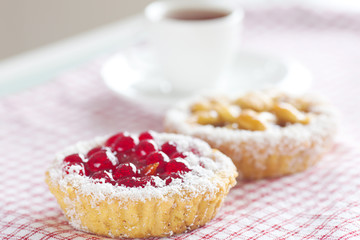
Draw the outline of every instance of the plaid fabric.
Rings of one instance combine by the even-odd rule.
[[[342,128],[335,146],[318,165],[305,172],[276,179],[247,182],[240,182],[229,194],[223,206],[216,217],[204,227],[186,234],[175,236],[171,239],[356,239],[360,238],[360,152],[358,143],[360,139],[360,115],[358,105],[360,101],[359,90],[360,68],[360,16],[330,12],[319,12],[298,8],[254,11],[247,12],[244,35],[244,47],[270,53],[294,57],[305,63],[313,72],[315,77],[314,90],[327,96],[340,109],[342,118]],[[147,129],[162,130],[162,114],[156,114],[149,109],[115,96],[106,88],[99,75],[101,61],[96,61],[78,70],[64,75],[53,81],[27,91],[1,99],[0,106],[0,239],[103,239],[100,237],[74,230],[67,222],[44,182],[44,172],[54,157],[54,153],[75,142],[122,130],[126,130],[139,132]]]

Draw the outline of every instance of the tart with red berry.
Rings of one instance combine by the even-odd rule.
[[[46,181],[50,190],[56,197],[60,206],[67,217],[71,225],[77,229],[101,235],[113,237],[138,238],[157,236],[169,236],[198,228],[213,218],[229,190],[236,182],[237,171],[231,160],[219,151],[211,148],[208,144],[201,140],[186,136],[175,134],[150,132],[134,135],[124,132],[108,137],[100,137],[88,142],[80,142],[58,154],[55,161],[46,174]]]
[[[169,132],[181,133],[199,138],[209,143],[211,147],[218,149],[231,158],[244,179],[256,179],[286,175],[302,171],[318,162],[331,146],[336,132],[336,115],[334,110],[329,104],[317,97],[312,95],[295,96],[273,90],[250,92],[237,97],[209,96],[188,100],[169,110],[165,118],[165,129]]]

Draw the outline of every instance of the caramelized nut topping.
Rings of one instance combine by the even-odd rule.
[[[210,124],[211,125],[217,125],[221,123],[219,116],[217,112],[213,110],[209,110],[211,111],[200,111],[195,113],[196,119],[197,119],[197,123],[204,125]]]
[[[194,112],[203,111],[207,111],[211,110],[211,106],[212,107],[210,103],[206,101],[201,101],[196,103],[191,106],[191,111]]]
[[[288,124],[293,124],[297,123],[304,124],[308,124],[310,120],[308,112],[310,107],[306,100],[299,98],[294,98],[290,97],[285,94],[279,94],[273,95],[256,92],[252,92],[238,98],[234,101],[224,98],[217,99],[213,98],[201,101],[196,103],[191,106],[191,111],[194,117],[193,118],[196,123],[203,125],[223,126],[230,129],[241,129],[255,131],[264,131],[271,125],[285,126]]]
[[[283,103],[276,103],[273,108],[273,111],[277,117],[279,122],[282,124],[291,123],[297,123],[308,124],[309,122],[309,117],[303,113],[298,110],[292,105],[291,104],[282,102]]]
[[[235,104],[239,105],[242,109],[250,109],[254,110],[258,112],[269,111],[271,108],[273,104],[273,100],[269,97],[267,95],[263,95],[259,93],[254,92],[250,92],[240,97],[235,100]]]
[[[235,122],[236,120],[236,115],[231,110],[230,105],[226,105],[221,103],[218,103],[214,105],[214,109],[217,113],[220,118],[223,122]]]
[[[237,120],[237,123],[241,129],[244,129],[254,131],[262,131],[266,130],[266,126],[265,123],[258,118],[258,114],[254,111],[249,109],[246,109],[241,113]]]

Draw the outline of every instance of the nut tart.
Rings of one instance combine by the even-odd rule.
[[[205,224],[213,218],[231,187],[235,185],[237,174],[236,168],[230,159],[219,151],[211,148],[208,144],[201,140],[181,135],[148,131],[137,135],[132,135],[126,132],[122,132],[109,137],[98,137],[91,141],[81,142],[57,154],[55,161],[46,173],[46,182],[72,226],[77,229],[104,236],[128,238],[141,238],[157,236],[169,236],[195,229]]]
[[[209,143],[211,147],[218,149],[232,159],[242,177],[246,179],[258,179],[270,177],[277,177],[302,171],[315,164],[331,146],[336,130],[336,114],[332,107],[318,97],[306,95],[302,96],[295,96],[275,91],[259,91],[255,92],[249,92],[243,95],[231,98],[222,96],[201,97],[184,102],[169,110],[165,118],[165,131],[184,134],[197,137]]]

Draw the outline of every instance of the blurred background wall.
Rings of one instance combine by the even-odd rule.
[[[41,46],[47,44],[78,34],[141,12],[142,10],[151,0],[0,0],[0,60]]]

